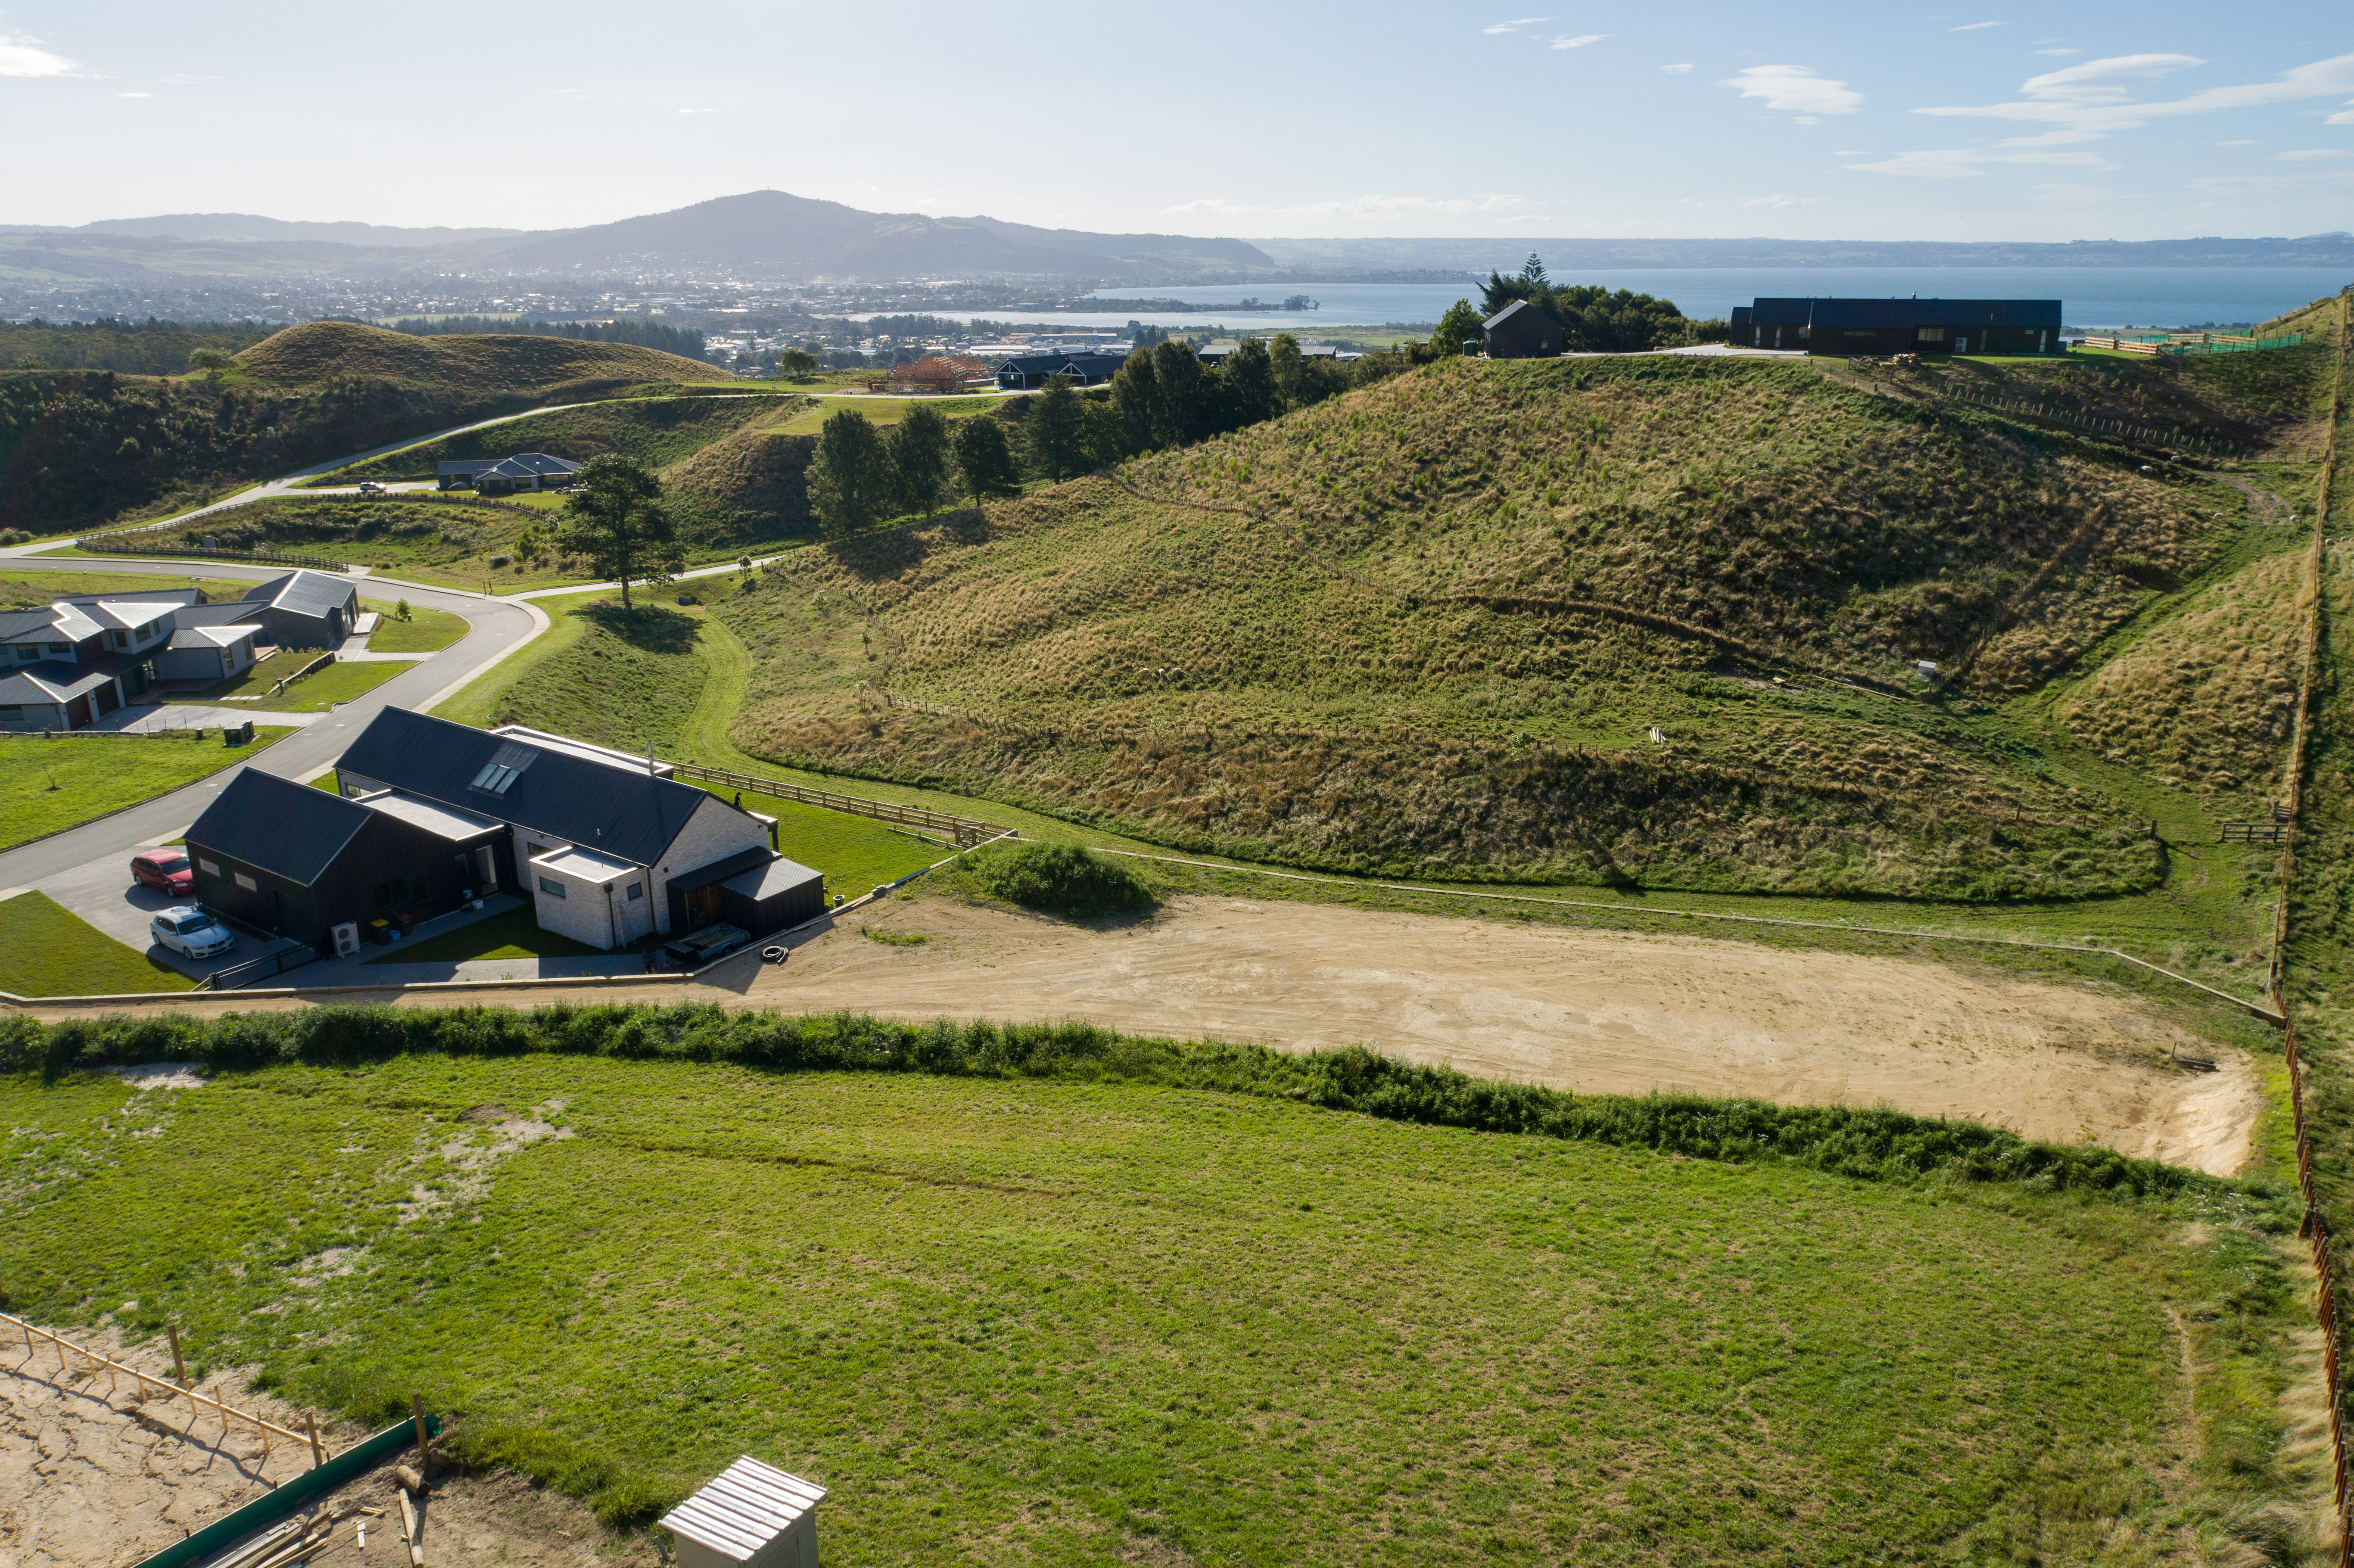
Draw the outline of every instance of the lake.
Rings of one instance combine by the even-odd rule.
[[[1603,285],[1671,299],[1689,318],[1720,318],[1755,297],[1825,296],[2061,299],[2068,325],[2091,327],[2204,325],[2259,322],[2336,291],[2349,281],[2339,270],[2294,267],[2175,268],[1819,268],[1607,269],[1557,275],[1557,281]],[[1458,298],[1478,296],[1469,284],[1272,283],[1202,288],[1174,286],[1098,290],[1101,298],[1163,298],[1210,305],[1303,293],[1320,302],[1315,312],[1249,312],[1225,318],[1215,313],[1056,312],[1047,320],[1075,327],[1123,327],[1132,319],[1172,329],[1222,325],[1310,334],[1366,325],[1432,323]]]

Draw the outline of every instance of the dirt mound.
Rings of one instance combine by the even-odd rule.
[[[638,345],[581,342],[558,337],[519,334],[418,336],[354,323],[317,322],[291,326],[239,355],[238,364],[256,378],[288,384],[313,384],[354,377],[485,390],[545,387],[591,380],[655,383],[732,382],[736,377],[716,366]]]

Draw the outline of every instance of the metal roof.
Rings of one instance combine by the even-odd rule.
[[[828,1495],[826,1489],[746,1456],[660,1520],[662,1527],[709,1549],[733,1562],[746,1562],[811,1511]]]
[[[358,804],[400,820],[451,842],[464,842],[489,832],[504,832],[504,824],[493,819],[388,792],[360,798]]]
[[[2062,301],[2004,300],[1781,298],[1758,297],[1752,307],[1752,320],[1758,324],[1808,324],[1834,329],[1902,329],[1919,326],[2003,326],[2058,328],[2062,325]]]
[[[206,625],[175,630],[167,646],[173,649],[201,647],[227,648],[242,638],[260,632],[263,628],[258,623],[233,623],[225,625]]]
[[[1529,301],[1516,300],[1482,323],[1483,328],[1490,329],[1523,312],[1543,314]]]
[[[37,609],[0,612],[0,641],[11,641],[37,637],[44,638],[56,635],[60,614],[54,606]]]
[[[158,620],[169,619],[180,606],[177,601],[160,602],[133,599],[109,599],[102,601],[89,601],[87,612],[102,626],[128,630],[134,630],[151,625]]]
[[[774,859],[774,853],[764,844],[747,848],[669,878],[667,886],[682,893],[690,892],[732,877],[737,874],[764,864]]]
[[[822,879],[822,873],[779,856],[763,864],[726,878],[722,885],[726,890],[758,900]]]
[[[357,592],[350,581],[300,568],[292,574],[257,585],[243,597],[246,603],[261,602],[292,614],[323,620],[331,609],[350,609],[355,602]]]
[[[338,768],[386,784],[402,793],[488,814],[557,839],[642,864],[654,864],[709,795],[685,784],[623,770],[611,764],[388,705],[379,711],[338,760]],[[503,791],[474,786],[494,765],[512,768],[522,765]]]
[[[38,663],[16,667],[0,677],[0,705],[62,703],[111,683],[118,672],[112,668],[94,669],[61,661],[45,661]]]
[[[323,790],[246,768],[242,768],[187,831],[186,841],[191,849],[207,849],[305,886],[312,885],[373,817],[367,808]]]
[[[605,884],[638,871],[637,865],[575,846],[556,850],[533,859],[527,863],[590,883]]]
[[[650,769],[648,758],[518,725],[495,726],[490,734],[526,744],[536,748],[559,751],[644,776],[650,771],[657,776],[669,779],[674,772],[673,764],[653,759]]]

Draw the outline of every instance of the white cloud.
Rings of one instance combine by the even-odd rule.
[[[1577,36],[1561,35],[1551,39],[1550,48],[1556,50],[1573,49],[1588,46],[1606,38],[1609,35],[1596,35]]]
[[[2354,107],[2327,116],[2322,122],[2330,125],[2354,125]]]
[[[1458,216],[1476,213],[1510,213],[1526,205],[1528,198],[1515,194],[1492,193],[1473,196],[1441,198],[1372,195],[1286,206],[1238,203],[1221,198],[1203,198],[1162,208],[1164,214],[1177,216],[1308,217],[1379,217],[1412,214]]]
[[[1779,193],[1744,200],[1740,205],[1744,208],[1760,208],[1781,209],[1817,204],[1826,199],[1821,197],[1798,198]]]
[[[1690,62],[1664,65],[1659,69],[1664,72],[1673,74],[1685,74],[1694,70],[1694,65]]]
[[[1852,170],[1930,179],[1977,177],[1986,173],[1980,165],[1990,163],[2069,165],[2105,170],[2117,166],[2090,152],[2067,153],[2020,149],[1947,149],[1907,153],[1876,163],[1845,165]]]
[[[2304,149],[2275,154],[2274,161],[2293,162],[2314,162],[2354,156],[2354,153],[2340,149]]]
[[[2216,145],[2223,147],[2248,147],[2261,144],[2253,140],[2240,139],[2218,142]]]
[[[1544,16],[1533,16],[1500,22],[1481,29],[1484,35],[1496,35],[1506,34],[1551,19]]]
[[[1795,111],[1802,116],[1853,113],[1863,101],[1863,95],[1847,88],[1843,82],[1818,77],[1808,68],[1793,66],[1763,66],[1747,68],[1717,85],[1735,89],[1742,97],[1761,99],[1768,109]]]
[[[1914,112],[1933,116],[1981,118],[2054,126],[2033,140],[2046,144],[2094,140],[2164,119],[2336,95],[2354,87],[2354,54],[2346,54],[2296,68],[2271,81],[2207,89],[2178,99],[2155,102],[2136,101],[2131,90],[2206,63],[2194,57],[2172,54],[2147,54],[2095,59],[2030,79],[2020,87],[2020,99],[1996,104],[1923,108]]]
[[[43,48],[34,40],[19,36],[0,34],[0,77],[38,78],[43,77],[63,77],[85,74],[78,63]]]
[[[2046,57],[2073,57],[2084,52],[2081,48],[2061,48],[2037,49],[2033,51],[2037,55]]]
[[[153,96],[151,92],[132,90],[119,92],[116,96],[126,99],[147,99]]]
[[[1997,27],[2007,25],[2004,21],[1983,21],[1949,27],[1948,31],[1957,33],[1981,30]]]
[[[677,113],[684,115],[706,114],[716,112],[716,108],[706,107],[686,107],[678,109]]]

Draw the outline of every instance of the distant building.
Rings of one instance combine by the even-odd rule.
[[[461,460],[437,463],[437,481],[440,490],[472,488],[483,494],[502,494],[523,491],[567,489],[576,483],[582,465],[544,453],[521,453],[500,459]]]
[[[1040,388],[1057,375],[1066,376],[1078,386],[1093,386],[1108,382],[1125,362],[1127,355],[1105,351],[1025,355],[1008,358],[995,366],[996,383],[1003,390],[1029,390]]]
[[[1564,339],[1562,326],[1526,301],[1515,301],[1482,323],[1482,334],[1487,355],[1497,359],[1558,356],[1563,353]]]
[[[1729,323],[1733,344],[1765,349],[1800,350],[1818,356],[1876,356],[1904,353],[2022,355],[2061,352],[2062,301],[2002,300],[1760,298],[1750,307],[1735,309]]]

